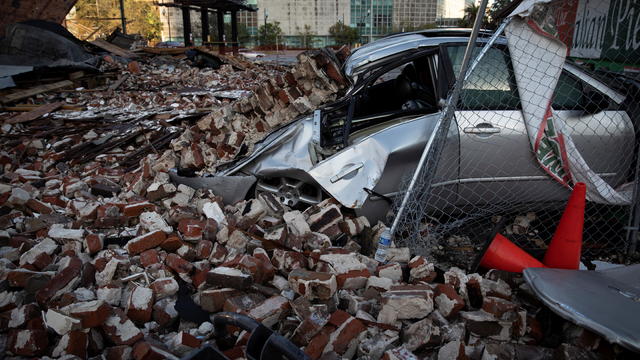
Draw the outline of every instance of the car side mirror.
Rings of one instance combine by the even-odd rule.
[[[584,108],[585,113],[590,114],[595,114],[607,109],[609,106],[609,100],[606,96],[601,93],[597,91],[589,91],[582,95],[586,98]]]

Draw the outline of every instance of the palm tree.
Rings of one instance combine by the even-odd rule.
[[[464,12],[465,14],[463,18],[460,22],[459,25],[462,27],[472,27],[476,17],[479,10],[479,6],[474,3],[473,3],[464,8]]]

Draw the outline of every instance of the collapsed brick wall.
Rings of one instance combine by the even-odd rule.
[[[283,75],[278,75],[253,89],[253,94],[230,104],[215,109],[208,115],[198,121],[196,125],[188,129],[170,144],[174,153],[167,151],[161,157],[164,161],[168,160],[177,166],[211,173],[215,172],[217,165],[233,159],[240,154],[250,154],[255,143],[263,138],[266,133],[301,116],[308,114],[321,105],[334,100],[347,83],[340,70],[340,65],[329,54],[327,49],[304,52],[298,56],[298,63],[289,71]],[[344,47],[338,54],[344,59],[348,55]]]
[[[269,194],[227,206],[213,192],[170,183],[167,170],[175,165],[206,171],[235,156],[269,130],[313,109],[317,101],[330,100],[343,85],[332,60],[318,52],[300,56],[301,63],[284,76],[271,79],[255,90],[255,95],[228,105],[198,121],[173,142],[172,149],[145,157],[138,169],[128,173],[115,164],[130,146],[77,165],[63,159],[65,142],[76,144],[99,137],[90,126],[49,144],[36,136],[0,155],[3,171],[0,183],[0,351],[15,356],[65,358],[158,359],[179,357],[205,344],[213,343],[211,315],[225,310],[247,314],[291,340],[312,358],[414,359],[573,358],[617,355],[622,351],[590,332],[555,317],[538,301],[519,275],[496,271],[472,275],[456,268],[438,270],[429,259],[411,254],[410,248],[389,248],[386,265],[372,259],[381,227],[347,212],[331,199],[302,211],[293,211]],[[234,342],[224,351],[231,359],[242,358],[249,334],[234,332]],[[195,106],[184,98],[180,106]]]

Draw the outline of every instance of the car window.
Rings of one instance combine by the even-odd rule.
[[[554,94],[552,106],[554,110],[575,110],[584,108],[583,99],[583,87],[581,82],[577,79],[570,75],[565,71],[563,71],[560,76]]]
[[[436,75],[437,71],[437,55],[432,54],[421,57],[417,57],[384,70],[384,72],[376,74],[376,78],[371,80],[356,102],[354,113],[354,119],[387,113],[392,117],[396,114],[402,115],[407,112],[426,113],[437,111]]]
[[[515,109],[519,109],[520,107],[516,84],[507,49],[490,48],[475,68],[467,81],[463,86],[460,96],[460,109],[472,110],[505,109],[503,110]],[[448,46],[447,50],[455,76],[459,74],[466,46],[460,45],[458,46]],[[474,51],[473,58],[478,54],[481,48],[477,47]]]

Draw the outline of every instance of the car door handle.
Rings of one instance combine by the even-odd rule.
[[[334,183],[342,179],[352,173],[362,168],[363,167],[363,163],[361,162],[359,163],[353,164],[349,164],[344,167],[334,176],[330,178],[330,183]]]
[[[473,134],[493,134],[500,133],[501,129],[497,127],[494,127],[492,124],[488,123],[480,123],[473,127],[468,127],[464,128],[464,132],[466,133]]]

